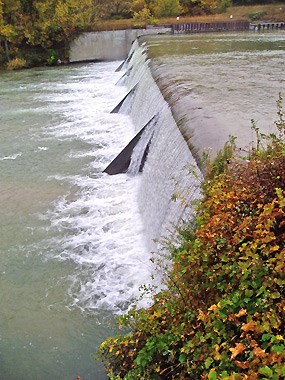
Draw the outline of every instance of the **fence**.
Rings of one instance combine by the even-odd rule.
[[[195,33],[208,32],[231,31],[236,31],[249,30],[250,23],[246,21],[231,21],[227,22],[204,22],[182,23],[172,24],[172,30],[174,34]]]

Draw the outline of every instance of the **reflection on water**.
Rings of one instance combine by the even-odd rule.
[[[278,33],[274,32],[258,33],[253,32],[225,33],[216,33],[184,35],[175,35],[170,37],[166,35],[159,36],[158,38],[150,36],[146,37],[148,44],[148,52],[150,57],[154,58],[176,56],[181,56],[203,54],[212,54],[217,53],[219,54],[231,52],[246,52],[280,50],[285,50],[284,32],[282,31]]]

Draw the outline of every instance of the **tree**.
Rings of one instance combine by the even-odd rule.
[[[104,19],[120,17],[129,17],[131,14],[131,9],[133,2],[132,0],[95,0],[96,7],[98,14],[99,17]]]
[[[145,8],[147,8],[147,3],[143,0],[135,0],[132,2],[131,11],[133,14],[137,13],[141,11]]]
[[[19,2],[10,0],[0,0],[0,44],[2,43],[4,47],[5,56],[7,61],[10,61],[9,43],[15,43],[19,42],[19,35],[18,31],[19,27],[19,22],[18,24],[20,13],[20,9]]]
[[[82,0],[79,2],[76,0],[0,0],[0,45],[2,45],[2,52],[0,48],[1,60],[9,61],[10,57],[20,56],[30,50],[43,52],[50,48],[65,44],[66,45],[74,36],[82,31],[87,31],[94,22],[97,15],[97,7],[94,0]],[[13,46],[13,51],[8,48]]]
[[[153,6],[153,13],[155,17],[170,17],[177,16],[182,13],[182,8],[179,2],[179,0],[155,0]]]

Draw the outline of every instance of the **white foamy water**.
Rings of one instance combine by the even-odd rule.
[[[16,153],[8,156],[0,157],[0,161],[9,160],[14,160],[21,156],[22,155],[21,151],[20,153]]]
[[[119,312],[126,309],[134,299],[138,297],[140,284],[150,280],[150,270],[149,255],[146,250],[143,240],[143,228],[137,208],[136,190],[139,184],[140,178],[133,178],[123,174],[115,176],[109,176],[105,174],[98,174],[95,178],[75,176],[60,179],[70,182],[78,187],[77,198],[71,200],[67,196],[58,201],[54,209],[49,211],[45,216],[50,222],[50,228],[53,232],[52,237],[47,243],[53,250],[49,257],[60,260],[72,260],[76,265],[76,270],[70,276],[72,283],[69,292],[73,300],[73,305],[79,306],[82,310],[89,309],[107,309]],[[59,251],[58,246],[62,247]]]
[[[102,73],[102,77],[94,81],[64,84],[59,85],[60,93],[52,96],[52,103],[50,107],[56,111],[64,103],[64,116],[62,122],[49,128],[48,135],[64,141],[75,139],[89,144],[90,148],[83,152],[70,152],[69,157],[72,161],[85,156],[94,159],[81,175],[65,176],[62,172],[58,180],[69,184],[75,191],[62,197],[42,218],[50,222],[48,229],[50,235],[45,244],[50,247],[49,259],[70,260],[76,265],[74,272],[69,275],[71,283],[69,290],[72,300],[71,306],[78,306],[82,309],[104,309],[121,312],[127,309],[132,301],[139,297],[139,287],[150,280],[150,254],[146,251],[143,226],[137,204],[137,193],[140,182],[140,177],[135,178],[126,174],[111,176],[102,173],[106,166],[134,136],[134,128],[129,116],[109,113],[112,108],[126,92],[126,88],[114,86],[119,73],[110,78],[110,74]],[[42,94],[46,101],[50,102],[50,95]]]

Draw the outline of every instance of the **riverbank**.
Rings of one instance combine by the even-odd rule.
[[[152,19],[152,25],[148,25],[146,21],[130,19],[112,20],[97,20],[89,25],[87,29],[81,29],[89,32],[104,31],[115,31],[133,29],[148,29],[157,26],[163,28],[173,25],[195,22],[211,22],[243,20],[255,23],[260,21],[269,22],[285,21],[285,7],[283,3],[276,4],[268,4],[249,6],[241,6],[229,7],[224,13],[220,13],[208,15],[182,16],[175,18],[170,18]],[[0,70],[16,70],[39,66],[56,66],[56,65],[69,62],[69,44],[82,33],[78,31],[72,35],[67,39],[62,39],[61,42],[52,43],[52,41],[43,45],[30,46],[25,44],[15,45],[11,43],[3,45],[0,56]]]
[[[221,13],[206,15],[184,16],[180,16],[178,21],[176,18],[164,18],[155,20],[155,25],[160,26],[167,26],[170,24],[197,22],[213,22],[235,20],[242,20],[251,22],[264,21],[269,21],[276,22],[285,20],[285,3],[277,3],[275,4],[267,4],[229,7],[225,12]],[[117,30],[122,29],[141,28],[145,28],[145,22],[131,19],[125,19],[123,20],[113,20],[97,21],[92,27],[92,31]]]
[[[158,260],[158,267],[163,271],[166,288],[154,296],[152,306],[147,309],[134,309],[120,320],[121,325],[132,330],[130,334],[108,339],[100,347],[99,354],[103,357],[110,379],[122,380],[141,378],[164,380],[199,379],[203,380],[284,379],[285,373],[285,298],[284,226],[285,222],[285,178],[284,139],[285,125],[281,95],[277,103],[279,119],[275,122],[276,133],[262,136],[254,123],[252,127],[257,136],[257,144],[244,161],[237,155],[234,139],[228,142],[208,170],[203,187],[204,198],[198,210],[194,229],[192,220],[186,220],[175,242],[169,241],[167,246],[173,264],[170,268]]]

